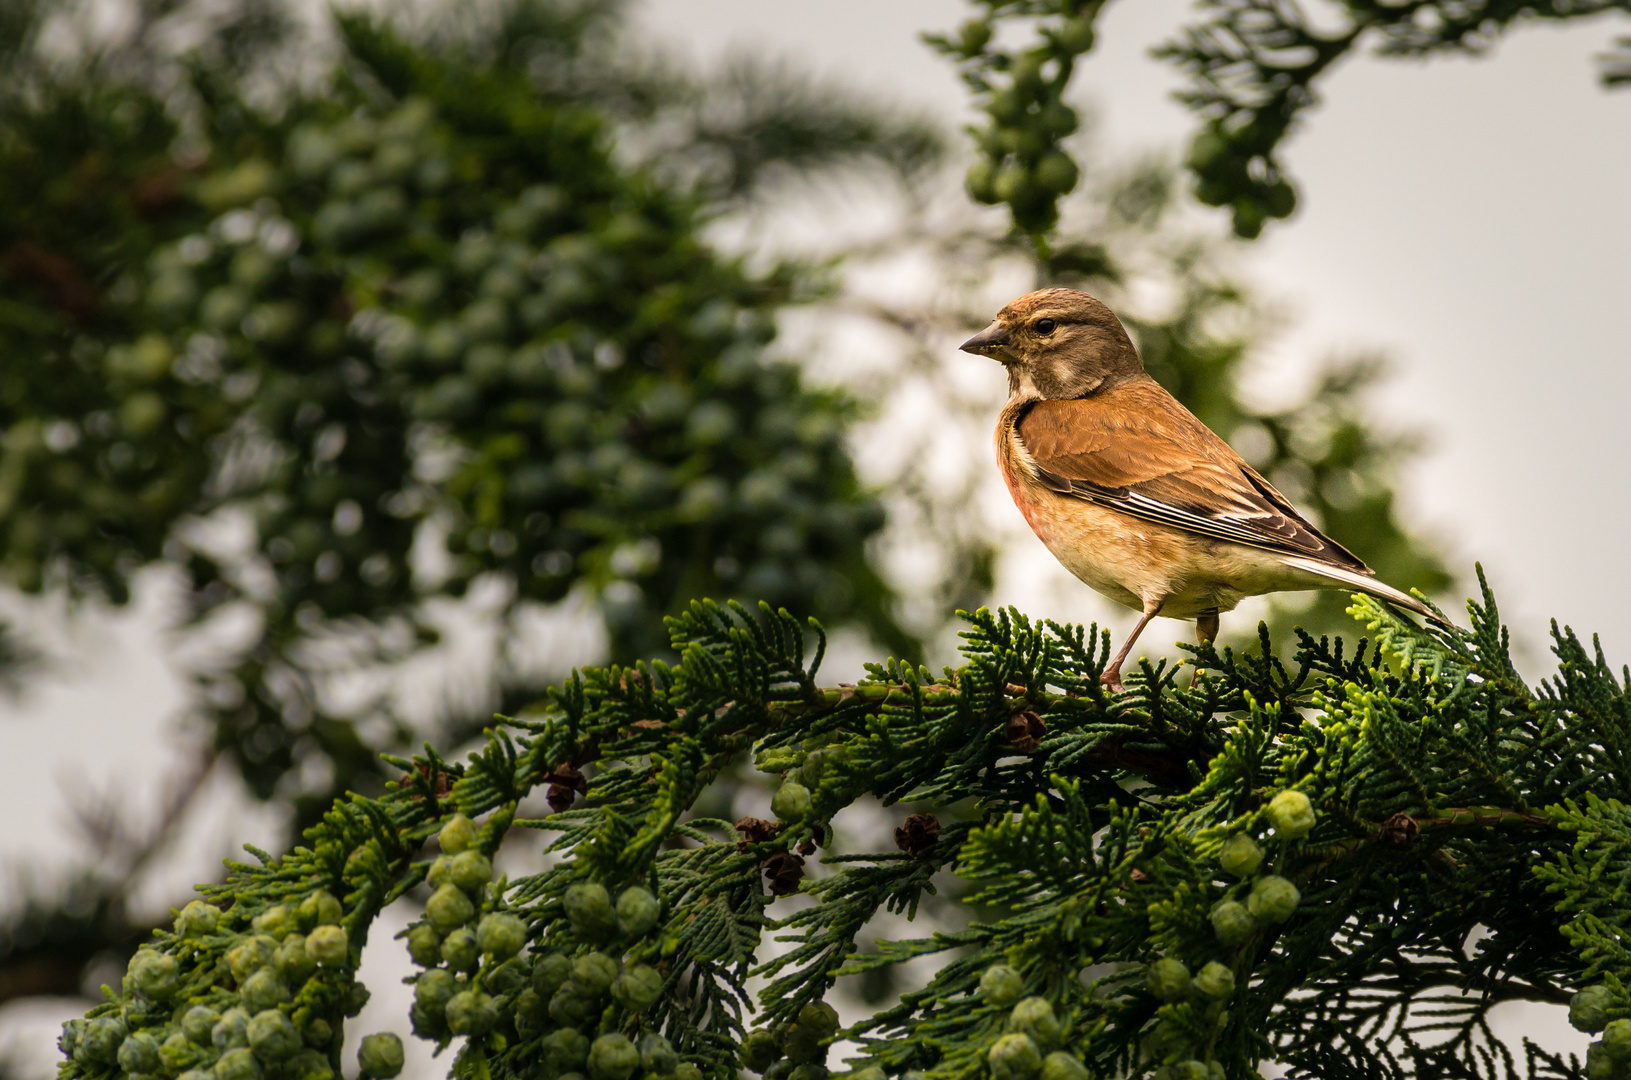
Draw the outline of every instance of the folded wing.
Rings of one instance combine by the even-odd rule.
[[[1121,387],[1086,399],[1036,402],[1018,421],[1016,434],[1035,462],[1040,480],[1053,490],[1137,517],[1208,537],[1296,556],[1364,575],[1373,573],[1363,562],[1317,530],[1235,452],[1157,384],[1150,382]]]

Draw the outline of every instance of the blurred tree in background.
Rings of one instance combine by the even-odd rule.
[[[338,793],[379,789],[378,752],[412,740],[414,729],[388,691],[343,704],[334,689],[361,672],[400,669],[437,649],[430,602],[496,587],[511,625],[543,606],[577,601],[604,624],[610,660],[662,654],[662,619],[701,595],[769,600],[915,660],[942,635],[951,609],[978,605],[993,584],[994,537],[968,500],[989,469],[987,430],[996,402],[959,399],[938,369],[958,331],[987,321],[988,283],[1017,266],[1035,282],[1079,284],[1124,310],[1152,373],[1393,584],[1438,591],[1449,581],[1439,560],[1393,514],[1393,478],[1410,444],[1374,430],[1361,406],[1374,366],[1331,368],[1299,402],[1256,408],[1240,391],[1257,330],[1249,297],[1224,269],[1217,243],[1179,225],[1174,171],[1155,165],[1118,173],[1091,160],[1064,95],[1069,66],[999,52],[977,26],[945,44],[996,95],[972,194],[1009,203],[1015,224],[940,197],[946,145],[931,127],[766,67],[744,64],[701,83],[622,43],[616,6],[526,2],[380,22],[344,15],[313,29],[275,2],[228,6],[138,5],[133,29],[108,46],[64,9],[6,5],[0,71],[0,471],[0,571],[13,587],[123,604],[136,574],[160,564],[184,582],[188,628],[240,642],[200,672],[196,709],[213,735],[200,777],[220,754],[258,796],[292,804],[295,828],[313,823]],[[857,167],[905,192],[902,239],[956,268],[919,310],[865,303],[844,273],[873,254],[856,249],[835,263],[736,254],[709,240],[709,228],[774,201],[778,184]],[[122,907],[129,860],[19,908],[0,931],[0,997],[78,991],[85,964],[144,938]],[[777,349],[777,317],[793,306],[860,314],[901,334],[901,362],[849,391],[822,385]],[[854,441],[896,420],[910,382],[950,407],[965,464],[959,484],[931,477],[947,448],[926,442],[885,476],[860,474]],[[537,693],[523,657],[500,658],[496,708],[513,713]],[[1091,14],[1073,14],[1037,47],[1075,57],[1092,48]],[[449,702],[440,741],[455,744],[486,722],[494,702]],[[1318,632],[1335,624],[1344,601],[1334,596],[1294,616]],[[1144,311],[1133,286],[1162,279],[1174,301]],[[102,827],[101,853],[161,843]],[[935,567],[911,598],[891,560]]]

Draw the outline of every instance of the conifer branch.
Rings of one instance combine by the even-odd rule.
[[[1294,656],[1194,649],[1187,686],[1172,667],[1144,664],[1120,698],[1097,690],[1107,647],[1097,629],[1032,622],[1013,610],[967,614],[962,666],[937,673],[891,659],[854,685],[819,686],[820,634],[781,611],[697,603],[670,623],[677,662],[583,669],[524,717],[502,721],[468,762],[390,759],[402,774],[385,796],[338,802],[292,853],[240,864],[137,955],[124,986],[64,1034],[64,1079],[252,1066],[278,1079],[312,1080],[337,1073],[340,1035],[364,995],[354,974],[371,922],[385,905],[431,886],[424,917],[402,935],[418,964],[413,1031],[444,1046],[462,1037],[455,1076],[531,1080],[537,1068],[622,1080],[634,1072],[728,1078],[742,1064],[774,1080],[818,1077],[839,1034],[862,1047],[854,1075],[1023,1080],[1087,1075],[1247,1075],[1266,1057],[1291,1064],[1294,1076],[1518,1076],[1518,1058],[1492,1036],[1488,1010],[1507,1000],[1571,1001],[1571,1017],[1614,1047],[1619,1018],[1631,1016],[1631,925],[1620,897],[1631,884],[1631,816],[1616,755],[1626,716],[1624,682],[1566,630],[1555,635],[1560,673],[1537,691],[1517,682],[1487,587],[1469,630],[1426,630],[1357,599],[1378,644],[1303,639]],[[842,1033],[826,998],[842,981],[929,956],[942,964],[926,983]],[[977,918],[964,930],[868,944],[861,935],[880,912],[913,917],[950,871],[964,881]],[[771,820],[698,818],[691,807],[746,759],[780,779]],[[833,816],[864,797],[915,810],[892,837],[838,851]],[[542,873],[493,881],[491,860],[502,843],[540,831],[556,857]],[[1577,1076],[1579,1067],[1527,1048],[1528,1077]],[[364,1072],[389,1076],[391,1039],[379,1036]],[[547,786],[552,814],[525,818],[519,809]],[[784,912],[775,901],[798,891],[815,903]],[[762,958],[769,936],[791,947]]]

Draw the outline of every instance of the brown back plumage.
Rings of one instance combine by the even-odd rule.
[[[1081,398],[1036,401],[1019,420],[1016,433],[1035,464],[1039,481],[1053,490],[1138,517],[1211,538],[1307,557],[1357,573],[1372,574],[1363,562],[1315,528],[1261,475],[1153,380],[1140,372],[1139,376]]]

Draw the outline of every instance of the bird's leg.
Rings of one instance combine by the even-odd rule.
[[[1131,649],[1151,619],[1159,613],[1161,603],[1151,605],[1147,604],[1141,618],[1126,638],[1122,646],[1100,677],[1101,684],[1112,692],[1122,692],[1121,669]]]
[[[1197,642],[1203,646],[1213,643],[1219,631],[1219,612],[1215,610],[1201,614],[1196,621]]]

